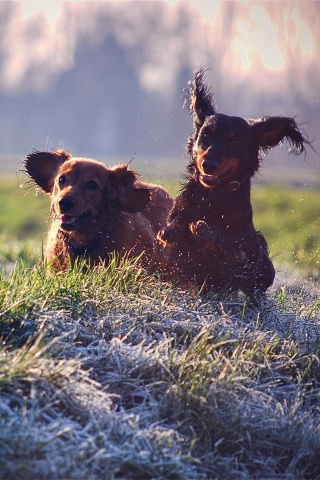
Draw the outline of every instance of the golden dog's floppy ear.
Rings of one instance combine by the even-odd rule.
[[[52,153],[35,151],[26,156],[23,162],[27,174],[44,192],[49,193],[52,191],[53,183],[56,174],[62,163],[71,158],[71,153],[61,149],[52,151]]]
[[[134,171],[128,169],[128,164],[124,164],[113,168],[110,175],[111,176],[112,186],[115,187],[117,199],[120,205],[121,210],[130,213],[135,213],[139,212],[149,204],[151,193],[150,189],[145,187],[138,182],[138,174]]]

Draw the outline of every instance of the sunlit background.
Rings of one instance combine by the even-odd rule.
[[[282,163],[312,169],[314,175],[319,177],[320,87],[319,47],[320,43],[320,10],[318,1],[213,1],[203,0],[183,1],[59,1],[0,1],[0,102],[1,106],[0,129],[0,154],[24,156],[32,149],[49,149],[63,146],[78,156],[149,159],[149,163],[163,157],[175,163],[181,171],[185,165],[184,146],[192,126],[188,109],[183,107],[184,90],[194,71],[201,66],[208,67],[207,80],[212,86],[219,111],[250,118],[276,114],[294,116],[309,139],[314,141],[305,158],[288,159],[284,150],[276,149]]]

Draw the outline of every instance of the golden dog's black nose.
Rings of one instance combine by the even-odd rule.
[[[65,213],[69,211],[74,207],[75,203],[75,201],[73,197],[65,196],[66,197],[62,197],[59,201],[59,206],[62,213]]]

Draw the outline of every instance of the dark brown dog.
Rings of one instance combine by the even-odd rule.
[[[56,150],[51,153],[47,152],[34,152],[27,156],[24,161],[26,172],[42,190],[51,196],[51,213],[53,221],[48,237],[45,255],[46,262],[50,262],[56,270],[67,270],[70,257],[72,266],[76,258],[81,257],[87,260],[89,265],[95,265],[107,262],[113,252],[126,254],[130,257],[142,255],[142,262],[145,267],[158,263],[158,256],[155,235],[164,225],[168,214],[173,204],[173,200],[165,190],[158,186],[140,182],[135,172],[129,169],[127,164],[108,168],[104,164],[91,159],[81,158],[73,158],[71,154],[64,150]]]
[[[256,231],[253,224],[253,215],[250,196],[251,178],[259,169],[260,159],[259,153],[277,145],[286,137],[300,154],[303,150],[305,141],[293,119],[285,117],[265,117],[261,119],[247,121],[242,118],[217,113],[209,88],[203,83],[204,71],[200,70],[196,75],[191,89],[190,102],[190,110],[194,119],[194,132],[188,143],[188,150],[191,160],[188,166],[188,180],[177,197],[173,208],[168,218],[167,225],[158,235],[158,239],[163,246],[167,271],[175,272],[185,280],[192,281],[217,293],[241,290],[251,297],[259,292],[265,292],[273,283],[275,271],[268,253],[267,243],[261,233]]]

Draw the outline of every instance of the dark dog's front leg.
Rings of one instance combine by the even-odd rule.
[[[199,220],[191,223],[189,227],[194,239],[195,239],[201,250],[204,252],[208,251],[214,254],[219,254],[220,259],[225,257],[225,261],[230,265],[237,266],[245,261],[246,257],[245,253],[239,245],[237,241],[240,235],[236,234],[226,233],[219,225],[212,228],[203,220]]]
[[[217,250],[219,249],[217,232],[211,229],[206,222],[202,220],[198,220],[198,221],[190,223],[189,228],[194,238],[199,245],[203,249]]]
[[[176,243],[183,239],[188,233],[188,228],[185,222],[182,221],[181,217],[178,216],[173,218],[167,226],[160,231],[157,235],[157,239],[162,243]]]

